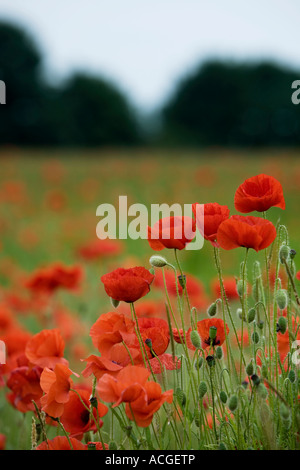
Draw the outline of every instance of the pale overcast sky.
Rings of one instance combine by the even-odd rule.
[[[26,27],[36,40],[44,56],[49,78],[63,78],[76,69],[91,71],[113,79],[129,96],[135,104],[144,109],[152,109],[161,103],[172,90],[176,80],[185,75],[194,66],[208,57],[245,60],[259,58],[271,58],[300,68],[300,0],[103,0],[0,0],[0,19],[12,20]]]

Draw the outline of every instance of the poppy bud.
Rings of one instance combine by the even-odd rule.
[[[296,375],[294,370],[290,370],[289,375],[288,373],[288,377],[291,383],[294,383],[296,380]]]
[[[232,395],[229,400],[228,405],[228,407],[231,412],[233,412],[237,409],[238,405],[238,399],[237,395]]]
[[[259,394],[262,397],[260,398],[266,399],[268,395],[268,392],[264,384],[262,383],[260,383],[257,388],[257,390]]]
[[[254,371],[254,367],[252,361],[246,366],[246,371],[247,375],[251,377],[253,375]]]
[[[220,399],[223,404],[226,404],[227,402],[228,397],[227,396],[226,392],[222,390],[220,393]]]
[[[221,347],[219,345],[216,349],[215,354],[217,359],[221,360],[223,357],[223,351]]]
[[[195,361],[194,365],[196,370],[198,370],[202,367],[203,363],[203,359],[204,358],[200,357]]]
[[[119,305],[120,303],[121,302],[112,298],[110,298],[111,303],[114,308],[117,308]]]
[[[251,338],[252,338],[252,342],[255,344],[258,344],[260,340],[260,338],[259,334],[255,331],[254,333],[253,331]]]
[[[287,321],[286,317],[280,316],[282,317],[279,317],[277,325],[277,332],[281,332],[283,335],[286,332],[287,328]]]
[[[293,249],[291,249],[289,253],[291,259],[294,259],[295,255],[296,257],[297,252]]]
[[[254,321],[256,314],[256,310],[255,308],[251,308],[248,312],[247,319],[248,323],[252,323]]]
[[[216,338],[217,332],[217,328],[215,326],[211,326],[209,329],[209,337],[212,341],[213,340]]]
[[[251,376],[251,379],[254,385],[258,386],[260,383],[260,378],[255,374]]]
[[[117,445],[115,441],[111,441],[109,444],[109,450],[116,450],[118,449]]]
[[[194,331],[191,331],[190,336],[191,341],[194,347],[198,349],[199,348],[201,347],[201,340],[199,334],[196,330],[192,330]]]
[[[161,268],[167,265],[168,264],[167,260],[163,257],[158,255],[154,255],[152,256],[151,256],[149,261],[152,266],[154,267]]]
[[[261,319],[257,324],[258,328],[262,330],[264,326],[264,323]]]
[[[186,276],[184,275],[179,275],[178,278],[179,283],[183,290],[185,288],[186,284]]]
[[[179,403],[182,407],[184,407],[186,403],[186,396],[183,390],[179,388],[177,388],[176,391],[176,396]]]
[[[243,280],[238,280],[236,287],[238,295],[241,297],[243,296],[244,292],[244,285]]]
[[[282,289],[278,289],[275,295],[275,299],[277,303],[280,310],[284,310],[286,308],[288,300],[288,298],[286,290]]]
[[[268,369],[266,365],[264,363],[261,367],[261,374],[263,378],[267,378],[268,376]]]
[[[218,450],[227,450],[227,449],[226,445],[222,442],[221,443],[220,441]]]
[[[279,258],[281,263],[284,264],[284,262],[288,259],[290,250],[288,246],[286,245],[282,245],[279,252]]]
[[[198,391],[200,400],[201,399],[204,397],[207,392],[207,385],[205,381],[203,381],[199,384]]]
[[[215,360],[214,356],[210,355],[209,354],[206,358],[207,363],[209,367],[213,367],[215,364]]]
[[[217,303],[215,302],[213,302],[208,308],[207,312],[210,317],[212,317],[216,315],[217,311]]]
[[[194,420],[197,427],[199,428],[200,426],[201,417],[200,412],[198,409],[195,409],[194,412]]]

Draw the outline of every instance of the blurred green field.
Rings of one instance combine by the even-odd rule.
[[[80,262],[75,250],[83,244],[96,238],[96,226],[99,220],[95,215],[98,204],[109,203],[117,206],[119,195],[128,195],[128,204],[141,203],[149,207],[153,203],[183,204],[216,202],[228,205],[232,214],[236,213],[233,202],[236,189],[245,179],[260,173],[272,175],[281,182],[286,200],[286,210],[272,208],[268,213],[269,218],[276,224],[280,217],[280,223],[287,225],[290,237],[290,246],[300,252],[299,230],[300,176],[300,151],[251,151],[245,152],[214,149],[199,151],[117,150],[87,151],[24,151],[8,149],[0,153],[0,294],[8,290],[18,290],[27,274],[39,267],[58,260],[70,265]],[[112,309],[110,303],[100,283],[101,274],[120,266],[144,265],[149,268],[149,258],[153,253],[146,240],[125,240],[123,252],[119,255],[90,263],[82,262],[85,273],[84,285],[80,294],[59,293],[59,300],[71,310],[86,326],[86,345],[91,348],[88,330],[99,315]],[[209,295],[211,281],[215,276],[211,245],[207,243],[201,251],[185,251],[180,254],[184,271],[196,275],[204,284]],[[22,430],[16,433],[16,427],[22,423],[22,416],[3,400],[4,392],[0,390],[0,432],[6,432],[8,437],[8,449],[27,445]],[[235,274],[242,255],[242,249],[222,253],[224,274]],[[33,315],[19,319],[34,333],[40,330],[41,326]],[[173,263],[173,253],[163,252],[169,261]],[[78,372],[84,367],[78,362],[75,368]]]

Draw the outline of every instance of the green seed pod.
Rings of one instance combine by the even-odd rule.
[[[275,299],[279,308],[279,309],[284,310],[286,307],[288,302],[288,298],[286,290],[282,289],[280,289],[276,292],[275,297]]]
[[[282,245],[279,252],[279,258],[281,263],[284,264],[284,262],[288,259],[290,250],[288,246],[286,245]]]
[[[222,442],[220,442],[219,445],[219,450],[227,450],[227,449],[226,445]]]
[[[289,379],[291,383],[295,383],[296,379],[296,374],[294,370],[290,370],[288,376]]]
[[[218,346],[216,349],[215,354],[216,358],[220,360],[223,358],[223,352],[222,347]]]
[[[261,397],[261,398],[266,399],[268,395],[268,392],[264,384],[262,383],[260,383],[257,388],[257,391]]]
[[[215,316],[217,312],[217,304],[218,303],[214,302],[208,307],[207,312],[210,317],[211,317]]]
[[[117,445],[115,441],[111,441],[109,444],[109,450],[116,450],[118,449]]]
[[[247,375],[251,377],[253,375],[254,371],[254,367],[252,362],[250,362],[246,367],[246,371]]]
[[[154,267],[161,268],[167,265],[168,264],[167,260],[163,257],[158,255],[154,255],[150,257],[149,263]]]
[[[117,308],[119,306],[120,302],[120,301],[110,298],[111,303],[114,308]]]
[[[282,317],[279,317],[277,325],[277,332],[281,332],[283,335],[286,332],[287,328],[287,321],[286,317],[280,316]]]
[[[222,390],[220,393],[220,399],[223,404],[226,404],[227,402],[228,397],[225,391]]]
[[[251,377],[251,379],[254,385],[257,386],[260,384],[260,378],[255,374],[254,373]]]
[[[260,336],[259,336],[258,332],[253,332],[251,338],[252,338],[252,342],[255,344],[258,344],[260,340]]]
[[[268,369],[266,365],[264,363],[261,367],[261,374],[263,378],[267,378],[268,376]]]
[[[201,347],[201,340],[198,331],[194,330],[192,332],[191,330],[190,337],[191,341],[194,347],[198,349],[199,348]]]
[[[241,297],[244,295],[244,285],[243,280],[238,280],[237,283],[236,287],[238,295]]]
[[[186,396],[183,390],[179,388],[177,388],[175,393],[178,401],[181,406],[184,407],[186,403]]]
[[[201,399],[204,397],[207,392],[207,385],[205,381],[203,381],[199,384],[198,391],[200,400]]]
[[[248,323],[252,323],[254,321],[256,314],[256,310],[255,308],[251,308],[248,312],[247,319]]]
[[[280,413],[281,418],[284,420],[288,420],[290,417],[290,412],[289,408],[284,405],[284,403],[281,403],[279,411]]]
[[[217,328],[215,326],[211,326],[209,330],[209,337],[212,341],[213,340],[216,338],[217,332]]]
[[[210,355],[206,357],[206,361],[208,366],[211,367],[215,366],[215,360],[214,356]]]
[[[237,409],[238,405],[238,399],[237,395],[233,395],[229,398],[228,407],[231,412],[233,412]]]
[[[260,321],[256,323],[258,327],[258,328],[262,330],[264,326],[264,323],[261,319]]]
[[[202,366],[204,361],[202,357],[200,357],[195,361],[194,366],[196,370],[202,369],[201,368]]]

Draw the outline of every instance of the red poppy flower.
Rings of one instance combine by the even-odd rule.
[[[151,341],[151,348],[157,357],[158,356],[162,355],[168,347],[170,339],[169,328],[167,323],[165,320],[157,318],[138,318],[138,323],[141,335],[149,358],[152,358],[153,356],[149,347],[146,340]]]
[[[210,241],[213,246],[218,246],[217,241],[217,233],[219,226],[224,220],[228,219],[230,213],[229,208],[225,205],[220,205],[217,203],[210,203],[204,204],[194,203],[192,206],[193,213],[196,220],[197,226],[204,239]]]
[[[237,189],[234,200],[236,210],[243,213],[248,213],[254,211],[262,212],[267,210],[271,207],[280,207],[281,209],[285,209],[285,202],[282,187],[278,180],[271,176],[260,174],[244,181],[244,183]]]
[[[259,251],[269,246],[276,238],[276,227],[269,221],[258,217],[233,215],[222,223],[218,229],[217,240],[222,249],[229,250],[239,247],[253,248],[254,250]]]
[[[69,401],[70,388],[72,387],[72,381],[70,378],[72,371],[66,366],[62,364],[57,364],[53,371],[46,367],[43,371],[41,375],[40,385],[45,394],[41,399],[42,410],[50,416],[54,418],[60,417],[63,413],[65,404]]]
[[[103,239],[96,239],[85,245],[84,245],[78,249],[78,254],[84,259],[88,261],[92,261],[96,259],[109,256],[118,254],[122,251],[123,247],[122,243],[118,240]]]
[[[75,437],[80,440],[82,439],[84,433],[91,431],[96,431],[97,429],[94,419],[90,416],[90,412],[85,407],[90,408],[90,404],[89,400],[91,396],[91,390],[77,388],[75,394],[74,390],[70,392],[68,401],[64,406],[64,410],[61,417],[61,421],[66,430],[70,435],[71,437]],[[93,407],[93,413],[94,417],[100,428],[103,424],[103,422],[100,418],[106,414],[108,410],[107,406],[98,401],[97,409]],[[86,404],[86,407],[82,404]]]
[[[64,288],[70,290],[74,290],[78,288],[83,276],[83,272],[80,266],[67,267],[60,263],[56,263],[45,268],[37,270],[28,280],[26,283],[26,287],[32,291],[37,293],[52,294],[59,288]]]
[[[39,405],[40,398],[42,397],[43,392],[40,385],[40,378],[42,370],[41,368],[37,367],[32,368],[24,365],[13,370],[12,371],[7,381],[7,387],[13,392],[7,396],[9,401],[15,408],[24,413],[28,411],[34,411],[34,406],[31,400],[33,400]]]
[[[146,268],[140,267],[128,268],[130,269],[119,268],[101,277],[101,281],[103,282],[106,293],[114,300],[127,302],[129,303],[134,302],[147,294],[150,290],[150,286],[154,278],[154,277]]]
[[[182,250],[189,243],[194,239],[196,232],[196,223],[192,218],[185,216],[182,217],[176,216],[174,217],[169,217],[163,218],[156,222],[153,227],[148,227],[148,239],[150,246],[153,250],[160,251],[165,248]]]
[[[300,272],[299,270],[296,274],[297,281],[298,280],[300,280]]]
[[[5,448],[6,440],[6,436],[4,434],[0,434],[0,450],[4,450]]]
[[[68,440],[66,436],[58,436],[50,440],[48,440],[43,442],[39,445],[37,446],[36,450],[87,450],[87,445],[85,445],[75,438],[69,438],[72,446],[72,449],[71,447]]]
[[[237,291],[236,280],[234,276],[223,277],[223,283],[226,295],[228,299],[236,300],[240,299]],[[211,282],[211,287],[213,294],[216,298],[221,298],[221,290],[220,283],[218,277]]]
[[[43,367],[54,368],[56,364],[60,363],[62,364],[66,364],[69,362],[63,358],[64,352],[64,341],[58,329],[54,329],[52,330],[43,330],[39,333],[34,336],[28,341],[26,345],[25,352],[26,356],[31,363]]]
[[[208,348],[211,344],[214,346],[218,346],[223,344],[226,338],[224,322],[222,319],[214,318],[210,318],[202,320],[197,323],[197,329],[201,339],[201,345],[203,349]],[[210,335],[210,328],[213,327],[217,328],[215,339],[211,340]],[[227,325],[226,326],[227,336],[230,330]]]
[[[104,355],[108,356],[112,348],[116,345],[124,341],[128,344],[134,342],[136,337],[135,332],[135,325],[133,321],[125,315],[117,312],[110,312],[101,315],[91,328],[90,333],[94,346]]]

